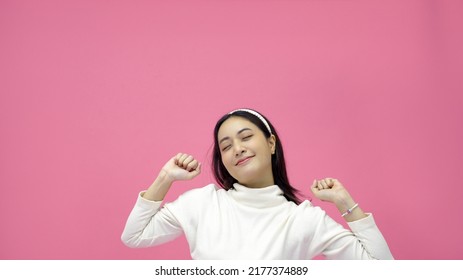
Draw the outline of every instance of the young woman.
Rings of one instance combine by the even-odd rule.
[[[283,151],[277,132],[270,122],[259,113],[249,109],[238,109],[227,114],[218,121],[214,130],[213,171],[218,183],[221,187],[211,184],[202,188],[191,190],[181,195],[174,201],[161,206],[163,199],[173,183],[179,180],[191,180],[200,174],[201,164],[191,155],[179,153],[166,163],[153,183],[145,192],[141,192],[129,217],[122,235],[122,240],[128,247],[145,247],[158,245],[174,239],[182,234],[186,235],[192,259],[310,259],[321,254],[330,259],[393,259],[386,242],[376,225],[372,215],[365,213],[338,180],[331,178],[313,181],[311,189],[315,197],[334,204],[348,223],[350,230],[344,228],[332,219],[319,207],[315,207],[307,200],[301,201],[297,198],[296,191],[288,182]]]

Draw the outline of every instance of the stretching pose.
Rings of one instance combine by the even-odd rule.
[[[275,128],[263,115],[251,109],[239,109],[224,115],[217,123],[214,130],[213,172],[219,186],[212,184],[185,192],[172,202],[166,203],[161,207],[163,199],[175,181],[193,179],[201,173],[201,165],[192,155],[180,153],[170,159],[160,171],[157,177],[149,188],[139,194],[134,207],[128,218],[122,237],[123,243],[130,247],[144,247],[155,246],[172,240],[185,233],[192,259],[311,259],[321,254],[330,259],[394,259],[384,238],[376,225],[372,214],[364,212],[341,183],[333,178],[314,180],[310,188],[315,198],[333,203],[347,222],[350,230],[346,229],[331,218],[320,207],[315,207],[307,200],[300,201],[297,196],[297,190],[291,186],[287,177],[283,148]]]

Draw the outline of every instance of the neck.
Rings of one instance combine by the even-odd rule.
[[[239,182],[239,184],[249,188],[262,188],[270,186],[275,185],[275,183],[272,175],[271,178],[269,178],[265,180],[254,181],[244,182]]]

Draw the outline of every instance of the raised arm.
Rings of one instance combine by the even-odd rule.
[[[162,201],[174,182],[180,180],[191,180],[200,174],[201,170],[201,164],[190,155],[179,153],[168,161],[161,170],[156,178],[146,192],[141,192],[139,197],[127,220],[121,239],[124,244],[131,248],[153,246],[167,242],[177,237],[183,232],[180,224],[174,215],[167,209],[160,209]]]
[[[201,164],[192,156],[187,154],[179,153],[168,161],[161,170],[159,174],[155,180],[151,185],[146,192],[143,193],[143,198],[153,201],[162,201],[167,193],[171,186],[174,181],[185,180],[190,180],[194,178],[201,173]]]
[[[315,179],[311,187],[312,192],[319,200],[330,202],[334,204],[343,216],[346,222],[351,222],[368,217],[354,200],[343,185],[338,180],[330,178],[326,178],[318,181]]]
[[[351,232],[344,230],[332,219],[326,216],[322,228],[327,233],[320,233],[321,239],[325,240],[320,245],[324,247],[323,252],[328,258],[355,259],[394,259],[385,240],[375,223],[372,214],[366,214],[351,196],[344,186],[337,179],[327,178],[318,181],[314,180],[311,189],[312,193],[320,200],[330,202],[334,204],[348,224],[351,229]]]

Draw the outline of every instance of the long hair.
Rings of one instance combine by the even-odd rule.
[[[264,134],[267,140],[271,135],[264,123],[255,115],[246,111],[237,110],[223,116],[217,122],[214,129],[214,142],[212,162],[212,170],[215,178],[221,187],[227,190],[233,188],[233,184],[238,181],[230,175],[222,162],[221,153],[218,141],[218,132],[222,124],[231,117],[241,117],[251,122],[259,128]],[[290,185],[287,175],[285,160],[281,141],[273,125],[261,114],[254,110],[252,110],[261,115],[267,122],[272,132],[276,139],[275,153],[271,156],[272,171],[274,179],[274,183],[283,191],[283,194],[288,201],[291,201],[298,205],[302,202],[297,196],[298,191]]]

